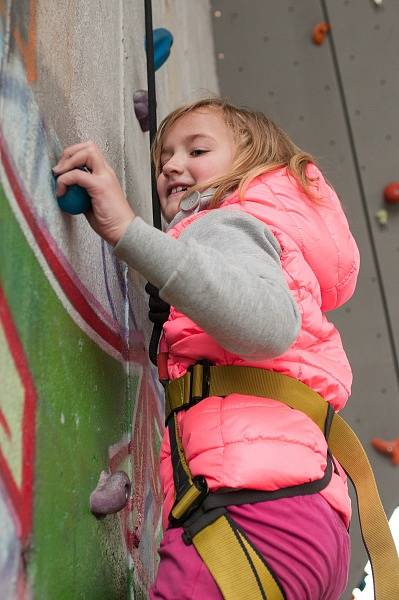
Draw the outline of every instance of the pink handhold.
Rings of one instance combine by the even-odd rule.
[[[126,473],[122,471],[118,471],[112,474],[102,471],[100,475],[98,483],[95,489],[90,496],[90,510],[95,516],[100,518],[108,514],[112,514],[117,512],[124,508],[129,499],[131,486],[129,478]]]
[[[133,95],[133,99],[135,114],[139,122],[141,128],[143,132],[149,131],[149,115],[148,96],[148,92],[145,90],[137,90]]]

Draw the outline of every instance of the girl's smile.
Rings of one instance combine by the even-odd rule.
[[[179,210],[180,201],[187,189],[196,185],[205,183],[215,178],[225,175],[230,169],[234,158],[236,147],[231,130],[227,126],[221,114],[214,110],[201,109],[187,114],[177,120],[166,134],[161,154],[161,172],[158,178],[157,187],[163,214],[167,222],[170,222]]]

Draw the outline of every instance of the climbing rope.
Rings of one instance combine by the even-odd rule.
[[[145,24],[146,46],[147,68],[148,101],[149,117],[150,148],[156,135],[157,126],[156,105],[155,69],[154,60],[154,50],[152,20],[152,7],[151,0],[145,0]],[[151,160],[151,175],[152,197],[153,221],[153,226],[161,230],[161,216],[159,199],[158,197],[156,183],[155,166]],[[149,353],[150,359],[156,366],[157,362],[157,353],[159,341],[162,332],[163,322],[154,322],[154,325],[149,345]],[[146,288],[147,294],[151,292]]]
[[[145,24],[146,46],[147,76],[149,115],[149,123],[150,147],[151,147],[157,131],[156,100],[155,73],[154,58],[153,28],[152,23],[152,5],[151,0],[144,0],[145,8]],[[161,229],[161,216],[159,200],[157,192],[155,170],[155,165],[151,162],[151,177],[152,197],[153,223],[154,227]]]

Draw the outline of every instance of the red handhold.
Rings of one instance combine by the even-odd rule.
[[[391,457],[391,461],[393,465],[399,465],[399,437],[392,440],[383,440],[379,438],[372,438],[371,443],[376,450],[383,454],[385,454]]]
[[[324,42],[327,34],[330,30],[331,29],[330,25],[326,22],[321,22],[316,25],[313,29],[312,34],[312,40],[314,44],[318,45],[322,45]]]
[[[399,182],[390,182],[384,189],[384,197],[385,201],[389,204],[395,204],[399,203]]]

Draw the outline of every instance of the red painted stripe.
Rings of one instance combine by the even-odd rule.
[[[11,431],[9,427],[8,423],[2,410],[0,408],[0,426],[3,427],[4,430],[6,435],[10,438],[11,436]]]
[[[109,468],[111,472],[112,473],[116,472],[118,469],[121,463],[128,457],[129,453],[129,448],[128,444],[126,444],[117,451],[113,456],[109,458]]]
[[[22,431],[22,486],[19,488],[8,465],[6,460],[0,449],[0,470],[10,496],[20,520],[21,532],[21,537],[23,541],[31,534],[32,524],[33,480],[35,453],[35,425],[36,393],[33,380],[30,373],[25,353],[16,328],[1,285],[0,286],[0,318],[14,363],[25,390],[22,422],[20,424]]]
[[[67,271],[58,259],[44,233],[40,228],[36,221],[21,184],[15,173],[16,169],[12,163],[12,159],[8,154],[5,141],[0,130],[0,158],[3,164],[9,183],[19,207],[46,261],[59,283],[63,291],[68,298],[74,308],[88,325],[108,344],[124,357],[127,354],[121,336],[106,325],[98,316],[82,293],[77,287]]]

